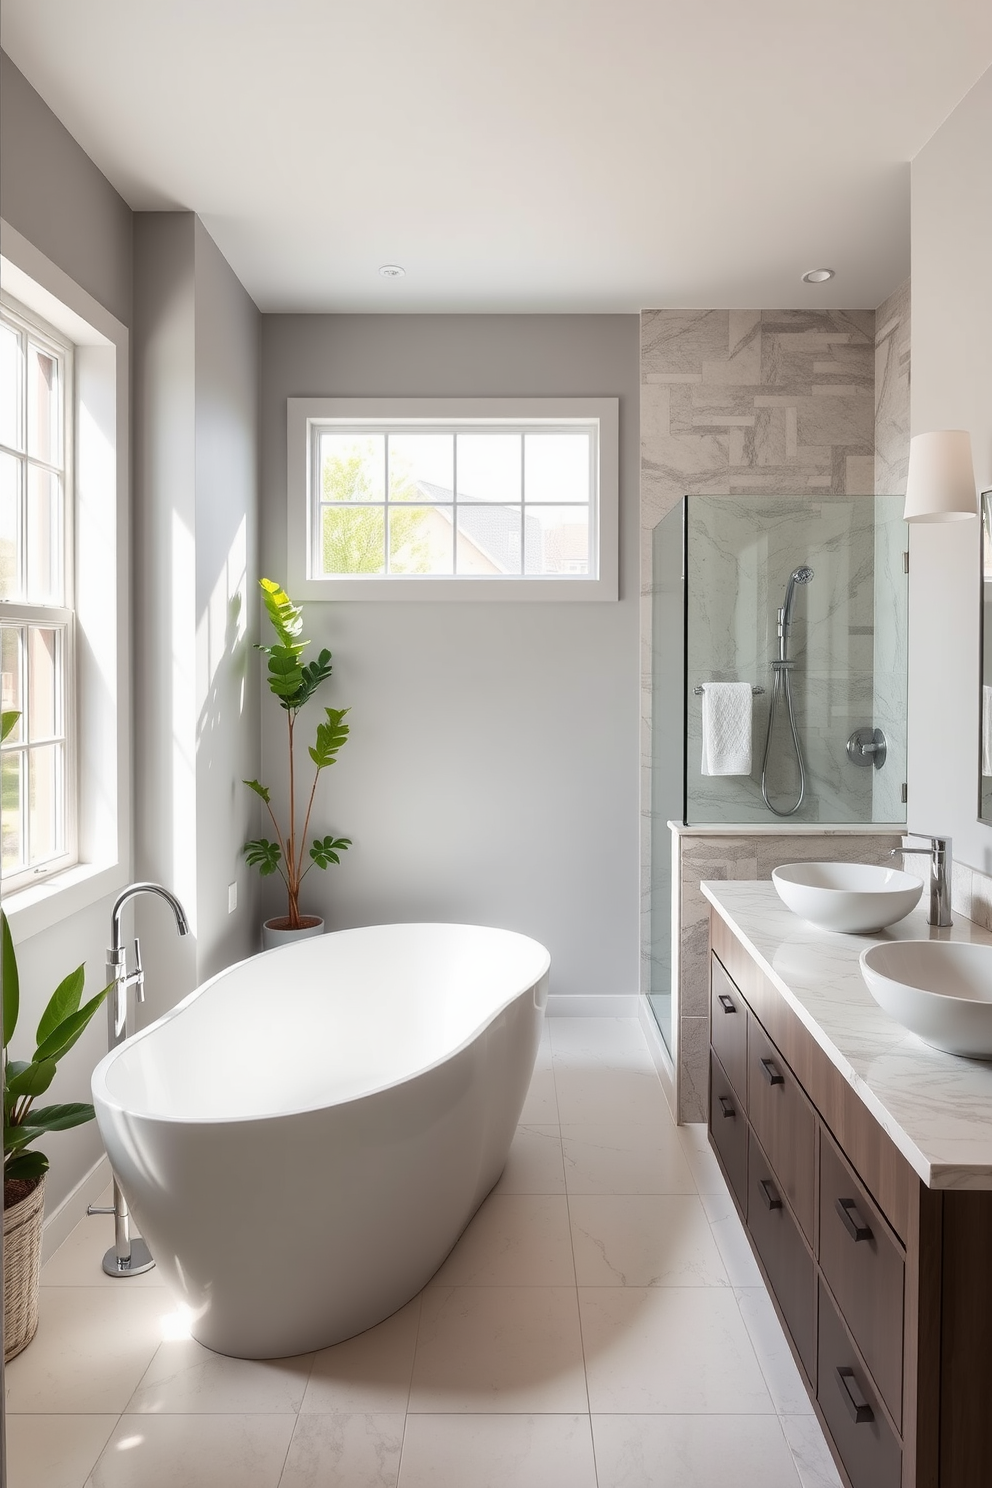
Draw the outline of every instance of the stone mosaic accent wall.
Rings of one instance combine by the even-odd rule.
[[[900,835],[839,833],[726,835],[679,833],[679,899],[681,927],[677,1003],[680,1013],[676,1039],[678,1118],[680,1122],[704,1122],[707,1118],[709,1022],[709,904],[699,889],[701,880],[770,880],[772,869],[786,862],[830,860],[886,864],[890,867],[889,853],[903,841]]]
[[[907,476],[910,433],[910,362],[911,358],[910,283],[908,279],[876,311],[875,366],[875,489],[877,494],[905,494]]]

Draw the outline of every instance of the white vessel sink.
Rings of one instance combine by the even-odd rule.
[[[872,946],[861,953],[860,964],[863,977],[875,1001],[897,1021],[932,1046],[953,1054],[976,1058],[992,1059],[992,946],[960,942],[905,940]]]
[[[848,933],[867,933],[881,929],[901,919],[915,907],[923,891],[923,880],[897,869],[866,864],[830,862],[785,864],[773,870],[772,879],[781,898],[790,910],[821,928]]]

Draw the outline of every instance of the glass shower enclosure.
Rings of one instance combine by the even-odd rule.
[[[813,492],[802,495],[687,496],[654,528],[652,557],[652,663],[650,1003],[667,1046],[671,1047],[672,903],[672,845],[667,823],[792,829],[799,826],[905,822],[908,590],[902,496],[850,497]],[[739,774],[710,773],[714,764],[711,712],[704,759],[704,692],[708,683],[747,683],[751,691],[750,770]]]

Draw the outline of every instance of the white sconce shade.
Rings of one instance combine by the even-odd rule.
[[[960,520],[977,516],[977,497],[970,434],[963,430],[941,430],[917,435],[911,439],[904,516],[906,522],[936,522]]]

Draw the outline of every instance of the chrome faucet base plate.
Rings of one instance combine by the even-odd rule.
[[[104,1255],[102,1265],[104,1271],[108,1276],[118,1279],[142,1274],[153,1268],[156,1264],[145,1242],[139,1237],[132,1236],[130,1240],[130,1257],[126,1260],[121,1260],[117,1254],[116,1247],[111,1247]]]

